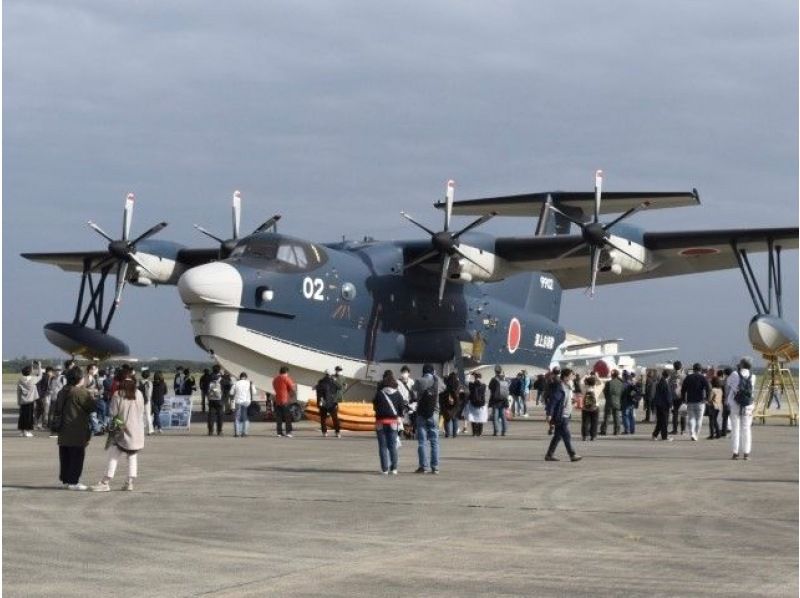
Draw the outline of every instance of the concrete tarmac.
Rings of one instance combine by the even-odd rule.
[[[68,492],[57,485],[57,442],[40,432],[33,440],[16,436],[14,414],[6,412],[3,423],[3,592],[5,596],[433,596],[798,596],[798,429],[777,422],[754,426],[753,460],[731,462],[728,440],[651,442],[651,425],[640,425],[636,436],[602,437],[594,442],[574,442],[584,461],[570,464],[561,446],[558,464],[542,461],[549,439],[540,418],[511,422],[510,436],[480,438],[442,439],[441,475],[416,475],[416,443],[405,441],[400,451],[400,476],[380,476],[375,436],[358,432],[323,439],[309,421],[300,424],[293,439],[276,438],[273,424],[253,423],[250,438],[234,439],[228,423],[223,437],[207,437],[204,425],[195,424],[190,432],[148,437],[134,493],[120,491],[126,471],[123,462],[109,493]],[[104,438],[95,438],[88,449],[83,482],[95,483],[105,467]]]

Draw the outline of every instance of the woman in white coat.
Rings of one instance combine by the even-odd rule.
[[[488,421],[488,402],[487,398],[488,390],[487,386],[481,380],[481,374],[478,372],[473,373],[474,381],[469,383],[469,389],[467,399],[465,403],[466,419],[471,424],[472,432],[472,436],[482,436],[483,425]]]

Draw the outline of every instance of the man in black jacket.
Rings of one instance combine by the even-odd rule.
[[[330,415],[337,438],[341,436],[339,419],[338,418],[338,404],[336,401],[338,386],[328,370],[325,374],[318,382],[315,388],[316,392],[317,404],[319,410],[322,436],[327,437],[327,419]]]
[[[690,435],[692,441],[697,441],[701,431],[702,421],[706,403],[710,397],[711,393],[711,387],[709,381],[702,372],[702,367],[698,362],[693,365],[693,371],[683,381],[681,388],[681,399],[687,403],[687,413]]]

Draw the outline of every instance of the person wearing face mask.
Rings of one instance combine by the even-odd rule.
[[[554,433],[545,457],[545,461],[559,461],[553,454],[562,439],[571,461],[579,461],[583,458],[576,454],[572,446],[569,425],[569,421],[573,407],[573,371],[566,367],[560,374],[560,383],[553,386],[551,398],[547,413],[548,422],[552,423]]]
[[[402,424],[406,438],[413,438],[415,434],[415,423],[416,397],[414,393],[414,381],[410,375],[410,368],[405,364],[401,369],[397,388],[402,400],[403,410]]]

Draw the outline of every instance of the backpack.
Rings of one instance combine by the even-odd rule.
[[[50,422],[49,427],[51,432],[56,434],[60,432],[63,426],[63,416],[64,406],[69,393],[69,388],[65,387],[60,390],[54,403],[50,417]]]
[[[753,403],[752,388],[752,374],[746,378],[739,373],[739,384],[734,396],[735,402],[741,407],[747,407]]]
[[[208,400],[222,400],[222,386],[220,380],[217,378],[210,381],[208,385],[207,396]]]
[[[429,418],[433,416],[436,409],[437,401],[437,397],[435,391],[435,382],[431,386],[423,391],[422,392],[418,400],[418,404],[416,412],[418,415],[424,418]]]
[[[592,411],[596,410],[597,406],[597,400],[594,390],[587,390],[584,395],[583,400],[583,410]]]
[[[259,415],[261,411],[261,407],[259,403],[254,399],[247,408],[247,412],[248,418],[254,418]]]
[[[493,402],[499,403],[506,403],[508,399],[510,394],[509,389],[510,385],[508,380],[504,378],[504,379],[495,378],[496,383],[494,392],[492,398]]]
[[[476,408],[481,408],[486,405],[485,394],[486,385],[480,383],[474,383],[470,385],[469,394],[469,399],[470,405]]]

